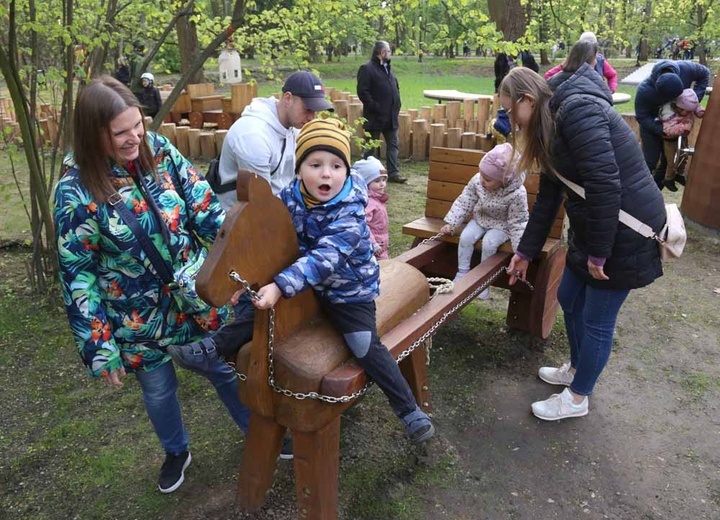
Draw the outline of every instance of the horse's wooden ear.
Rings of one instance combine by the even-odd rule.
[[[245,169],[239,169],[237,176],[237,185],[236,190],[237,196],[237,200],[245,202],[249,201],[249,187],[250,181],[253,177],[257,177],[255,173],[249,170]]]
[[[240,169],[238,173],[237,182],[237,197],[239,201],[246,202],[257,202],[263,199],[270,199],[274,198],[271,188],[270,183],[250,170]]]

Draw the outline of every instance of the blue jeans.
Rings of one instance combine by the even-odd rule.
[[[169,453],[177,454],[188,449],[189,441],[188,433],[182,420],[180,406],[177,396],[178,383],[172,362],[166,362],[158,368],[150,372],[138,371],[136,375],[141,387],[147,413],[164,450]]]
[[[183,362],[175,360],[177,364],[184,368],[200,374],[208,379],[215,388],[217,393],[221,400],[228,410],[231,416],[243,433],[247,434],[250,417],[250,411],[239,399],[239,388],[237,376],[232,368],[221,359],[216,356],[212,359],[208,359],[208,356],[199,352],[192,362]]]
[[[611,352],[615,325],[618,313],[630,290],[597,289],[588,285],[566,266],[558,292],[558,299],[564,313],[564,318],[570,349],[571,365],[576,371],[570,389],[575,393],[581,395],[591,395],[594,387],[609,358]]]

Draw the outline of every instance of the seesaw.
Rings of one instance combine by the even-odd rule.
[[[236,369],[240,375],[240,397],[251,410],[251,422],[240,465],[237,503],[243,510],[252,511],[261,507],[270,488],[284,434],[288,428],[293,436],[298,518],[318,520],[337,519],[338,501],[340,414],[364,394],[368,380],[363,370],[353,360],[341,337],[323,317],[314,293],[309,290],[289,300],[281,299],[272,311],[255,311],[254,337],[251,343],[242,348],[236,360]],[[442,242],[430,242],[414,248],[397,258],[381,262],[381,295],[377,301],[377,326],[383,342],[397,359],[419,405],[426,411],[430,411],[429,388],[424,344],[442,325],[498,277],[504,277],[510,254],[498,253],[475,268],[456,285],[452,293],[437,294],[431,300],[428,280],[421,270],[447,254],[452,245]],[[282,202],[272,195],[269,184],[249,171],[241,170],[238,175],[238,202],[229,212],[197,280],[198,293],[215,307],[226,304],[233,293],[243,286],[256,289],[272,281],[273,276],[292,263],[299,255],[296,236],[289,214]]]

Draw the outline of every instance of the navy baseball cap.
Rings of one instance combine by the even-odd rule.
[[[316,75],[308,71],[300,71],[290,75],[285,82],[282,88],[283,93],[288,92],[302,99],[307,109],[315,111],[334,111],[333,105],[326,100],[325,95],[325,90],[322,82]]]

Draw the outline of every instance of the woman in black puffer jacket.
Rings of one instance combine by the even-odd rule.
[[[533,404],[533,413],[541,419],[552,420],[587,415],[588,398],[610,355],[616,318],[621,306],[631,289],[646,286],[663,274],[657,243],[640,235],[618,221],[618,213],[621,208],[659,232],[666,220],[663,199],[645,163],[637,138],[612,105],[611,92],[593,67],[598,45],[579,41],[572,49],[563,72],[553,77],[549,86],[543,78],[526,68],[512,69],[499,88],[500,101],[511,115],[512,123],[520,128],[519,138],[522,142],[521,170],[539,166],[542,172],[538,196],[522,239],[510,264],[510,283],[525,277],[529,261],[539,254],[563,199],[570,224],[566,265],[557,297],[563,309],[570,350],[570,362],[559,368],[544,367],[539,370],[539,377],[550,384],[569,386],[564,392]],[[556,172],[585,188],[586,199],[581,198],[557,179]]]

